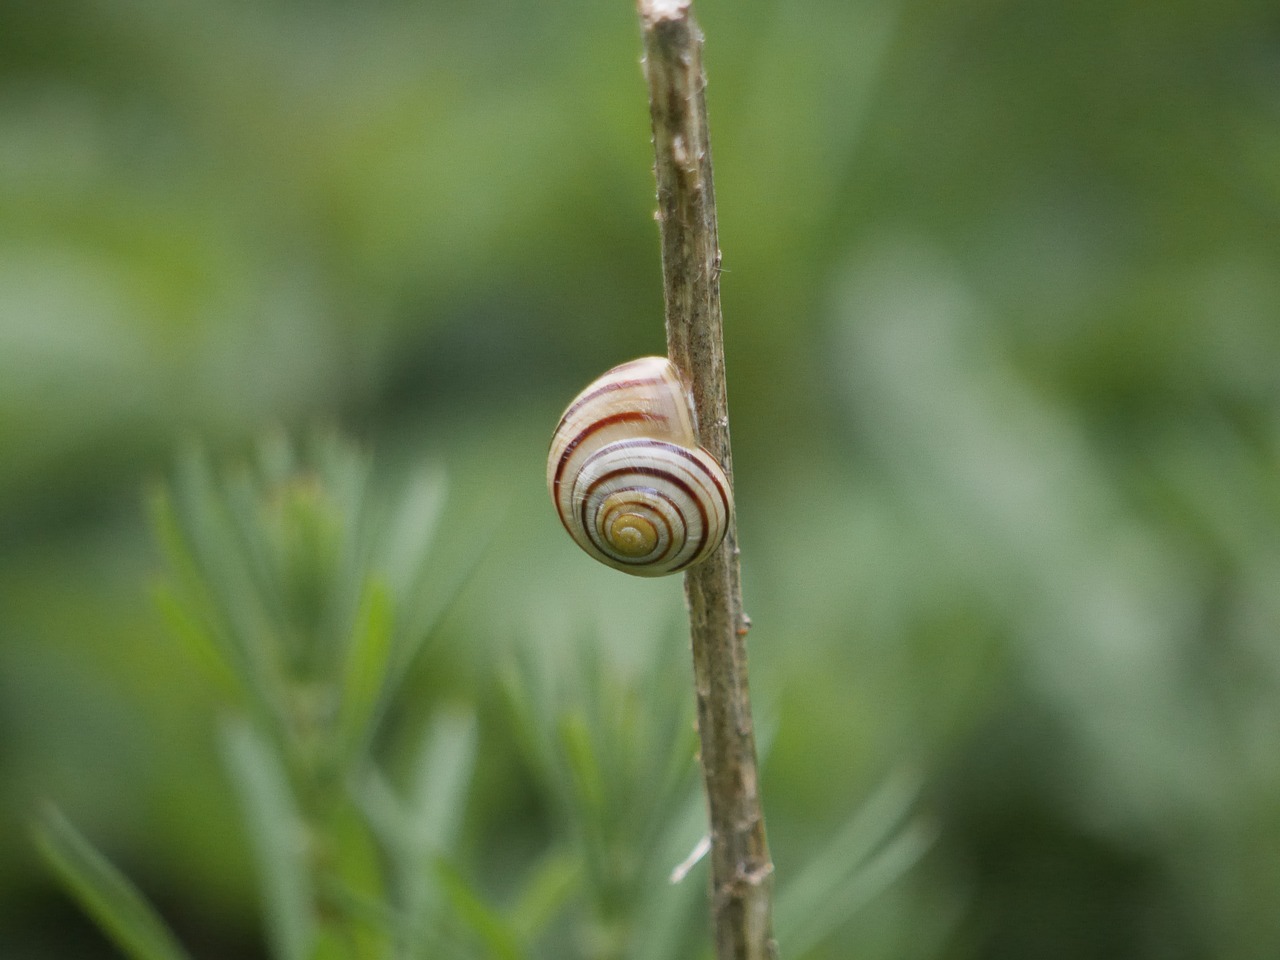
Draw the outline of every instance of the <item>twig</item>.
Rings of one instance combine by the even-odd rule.
[[[690,0],[638,0],[653,128],[669,357],[689,380],[698,417],[700,442],[721,464],[732,483],[719,284],[720,257],[701,58],[702,35],[690,11]],[[749,622],[742,607],[736,527],[732,520],[720,550],[684,575],[690,619],[698,725],[711,828],[712,914],[717,960],[774,960],[778,954],[772,936],[772,866],[766,838],[749,696],[745,642]]]

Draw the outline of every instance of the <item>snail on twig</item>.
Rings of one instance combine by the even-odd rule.
[[[676,367],[666,357],[645,357],[614,367],[584,389],[569,406],[554,433],[548,457],[547,478],[550,493],[564,528],[587,553],[612,567],[638,576],[658,576],[678,572],[706,558],[722,541],[733,509],[730,486],[718,462],[698,444],[694,409],[689,392]]]

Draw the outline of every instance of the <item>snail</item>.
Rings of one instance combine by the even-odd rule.
[[[634,575],[650,577],[674,573],[706,559],[722,542],[732,514],[731,487],[720,464],[697,443],[695,411],[689,390],[675,365],[666,357],[645,357],[614,367],[592,383],[571,402],[553,434],[547,464],[547,486],[559,517],[571,537],[591,556],[612,567]]]

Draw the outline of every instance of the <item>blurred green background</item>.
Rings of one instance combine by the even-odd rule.
[[[938,830],[931,853],[810,957],[1273,958],[1280,955],[1280,67],[1280,13],[1262,1],[1009,3],[996,0],[700,0],[724,259],[723,296],[754,697],[768,748],[763,786],[780,886],[884,780],[904,770],[924,780],[921,809]],[[493,660],[513,637],[570,624],[679,620],[679,580],[637,583],[590,563],[560,531],[542,485],[547,435],[568,398],[611,364],[664,348],[647,110],[634,11],[628,1],[6,0],[0,7],[0,956],[89,958],[113,955],[37,862],[22,827],[38,799],[52,797],[156,899],[198,957],[260,956],[249,853],[211,735],[212,700],[170,642],[148,596],[158,566],[142,497],[192,438],[233,460],[264,430],[334,424],[367,447],[388,475],[442,469],[450,483],[441,582],[480,559],[434,637],[417,696],[480,705],[481,763],[465,829],[477,862],[496,864],[491,840],[536,849],[548,822],[493,710]]]

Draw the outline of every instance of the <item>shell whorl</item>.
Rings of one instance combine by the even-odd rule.
[[[675,366],[665,357],[646,357],[615,367],[589,385],[571,402],[552,437],[547,470],[548,488],[563,526],[584,550],[605,564],[635,575],[656,576],[677,572],[706,558],[723,540],[732,511],[731,488],[716,459],[697,444],[696,421],[688,390]]]

